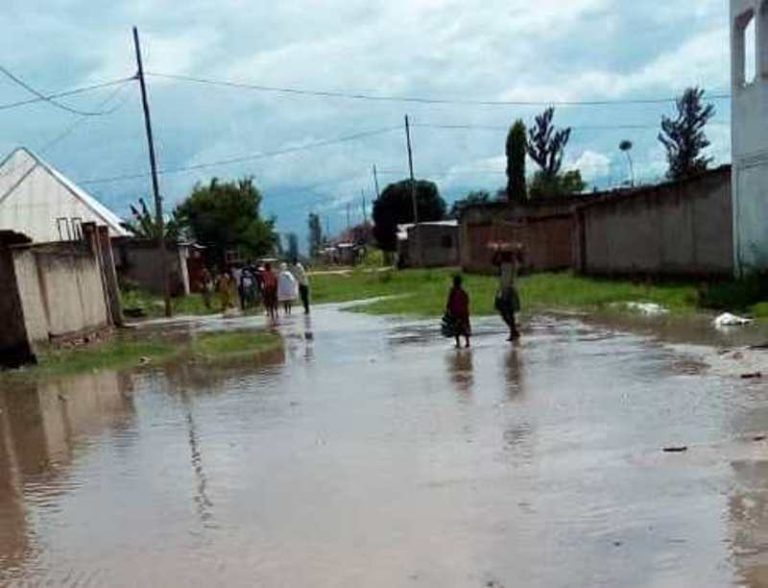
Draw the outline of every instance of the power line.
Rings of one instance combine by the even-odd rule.
[[[677,97],[624,99],[584,100],[483,100],[384,95],[359,92],[347,92],[324,90],[317,90],[289,87],[268,86],[248,83],[175,74],[168,74],[156,72],[146,72],[149,76],[186,82],[267,92],[320,97],[387,102],[398,102],[432,104],[447,104],[485,106],[596,106],[657,104],[672,103],[677,101]],[[722,100],[731,98],[730,94],[711,94],[706,97],[713,100]]]
[[[459,124],[412,123],[411,127],[452,130],[475,130],[498,131],[508,131],[510,126],[494,125]],[[659,129],[661,125],[657,124],[628,124],[606,125],[564,125],[576,131],[592,131],[615,130],[636,130]],[[723,122],[711,121],[707,124],[717,126],[729,126],[729,123]]]
[[[255,160],[284,155],[316,148],[338,144],[387,133],[401,129],[398,126],[363,132],[328,140],[320,141],[299,146],[229,158],[220,160],[179,167],[162,169],[158,170],[158,174],[166,175],[186,172]],[[78,183],[82,184],[96,184],[144,178],[150,174],[144,172],[87,180]]]
[[[91,85],[44,95],[35,93],[37,97],[0,105],[0,110],[6,110],[46,101],[66,110],[82,116],[98,116],[110,113],[108,112],[93,112],[79,111],[52,101],[64,97],[77,95],[125,83],[134,79],[134,76]]]
[[[55,137],[46,143],[38,150],[41,154],[45,154],[49,150],[69,136],[81,126],[84,122],[88,121],[92,117],[82,116],[71,124]],[[99,104],[99,108],[103,108],[127,88],[127,80],[114,91],[103,101]],[[103,113],[107,114],[112,114],[124,106],[127,100],[130,95],[126,95],[125,97],[112,107]]]

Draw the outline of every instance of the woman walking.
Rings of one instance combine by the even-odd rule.
[[[266,263],[261,274],[262,298],[268,316],[273,320],[277,320],[278,290],[278,285],[277,278],[273,272],[270,263]]]
[[[455,340],[457,349],[460,348],[460,338],[462,335],[465,339],[465,347],[470,348],[471,327],[470,322],[470,300],[468,295],[462,287],[462,278],[459,274],[453,277],[453,286],[449,293],[446,307],[446,311],[452,323]]]
[[[278,301],[283,304],[284,313],[288,317],[292,312],[292,306],[294,302],[298,297],[298,284],[292,273],[290,272],[286,263],[282,263],[280,267],[280,273],[278,279]]]
[[[507,340],[511,342],[518,340],[520,335],[516,322],[516,314],[520,309],[520,300],[515,284],[520,264],[522,263],[522,246],[518,245],[498,245],[493,257],[493,263],[499,270],[499,287],[496,295],[495,306],[509,329],[509,336]]]

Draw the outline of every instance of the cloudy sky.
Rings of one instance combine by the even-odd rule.
[[[354,222],[362,216],[362,190],[369,200],[374,193],[371,165],[377,164],[382,185],[406,176],[407,162],[402,125],[405,112],[412,116],[416,176],[435,180],[449,202],[474,189],[494,190],[503,185],[505,128],[518,117],[528,121],[549,102],[612,101],[672,97],[689,85],[700,85],[713,95],[729,93],[728,10],[727,1],[613,0],[288,0],[277,2],[190,0],[46,1],[6,0],[2,14],[1,65],[36,88],[50,93],[128,77],[136,72],[130,27],[137,24],[142,36],[154,123],[161,169],[172,171],[161,176],[161,190],[171,203],[182,199],[197,181],[252,174],[265,196],[265,212],[277,216],[279,229],[305,235],[308,212],[322,213],[334,232],[345,227],[348,203]],[[66,105],[82,111],[111,111],[107,116],[85,117],[43,103],[0,110],[0,149],[8,151],[20,144],[42,152],[44,157],[120,214],[149,189],[147,157],[138,86],[130,82],[60,99]],[[619,184],[627,178],[627,164],[617,147],[621,139],[633,140],[637,176],[650,181],[665,172],[664,151],[656,139],[660,115],[672,111],[672,104],[620,104],[557,107],[556,122],[575,128],[567,153],[568,166],[578,166],[589,183],[602,187]],[[457,102],[435,103],[384,101],[285,93],[172,79],[158,74],[184,76],[249,85],[395,97],[420,97]],[[718,112],[709,130],[712,156],[720,163],[730,161],[729,100],[714,99]],[[0,80],[0,106],[31,96],[5,77]],[[533,106],[472,104],[478,102],[536,102]],[[124,175],[141,177],[101,182]],[[236,159],[234,163],[206,165]]]

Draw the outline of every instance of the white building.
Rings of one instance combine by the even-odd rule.
[[[732,177],[735,266],[739,275],[753,271],[768,269],[768,0],[730,0],[732,71],[732,144],[733,172]]]
[[[26,235],[35,242],[50,242],[80,239],[82,222],[90,222],[107,226],[111,237],[128,236],[128,232],[121,226],[119,217],[50,165],[26,148],[17,148],[0,165],[0,230],[12,230]]]

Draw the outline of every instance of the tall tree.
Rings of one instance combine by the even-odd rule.
[[[378,199],[374,202],[373,211],[374,229],[373,234],[380,248],[386,251],[395,251],[397,247],[397,225],[414,222],[411,187],[411,181],[407,179],[388,185]],[[442,220],[445,216],[446,210],[446,204],[440,195],[436,184],[430,181],[422,180],[416,180],[415,185],[418,216],[419,222]]]
[[[467,194],[467,196],[454,202],[447,216],[455,219],[459,218],[462,212],[466,207],[479,204],[484,204],[491,201],[491,197],[490,193],[484,190],[480,190],[476,191],[473,191]]]
[[[263,219],[260,210],[263,197],[249,176],[240,180],[220,182],[217,178],[213,178],[208,185],[197,184],[190,195],[176,208],[175,213],[181,227],[188,231],[190,235],[207,248],[206,255],[212,263],[223,263],[227,250],[236,250],[244,255],[256,257],[270,253],[278,240],[274,228],[275,219]]]
[[[536,116],[534,125],[529,131],[527,147],[528,154],[534,162],[538,165],[545,180],[552,180],[559,174],[562,167],[565,148],[570,140],[571,128],[557,129],[553,123],[555,108],[549,107],[541,114]]]
[[[702,151],[711,145],[703,130],[707,123],[715,114],[714,106],[703,102],[704,90],[697,87],[685,89],[683,94],[676,102],[677,115],[674,119],[666,116],[662,116],[661,131],[658,136],[659,141],[663,144],[667,152],[667,158],[669,166],[667,177],[672,180],[679,180],[705,171],[713,159],[702,155]]]
[[[314,213],[310,213],[308,218],[309,238],[308,238],[310,257],[316,258],[323,244],[324,240],[322,226],[320,216]]]
[[[506,151],[507,165],[506,169],[507,181],[507,186],[506,193],[508,201],[522,203],[528,199],[526,180],[526,155],[528,147],[526,126],[522,120],[517,120],[509,131],[506,142]]]
[[[287,256],[289,260],[298,259],[299,255],[299,249],[298,236],[292,232],[287,234],[286,238],[287,242]]]

